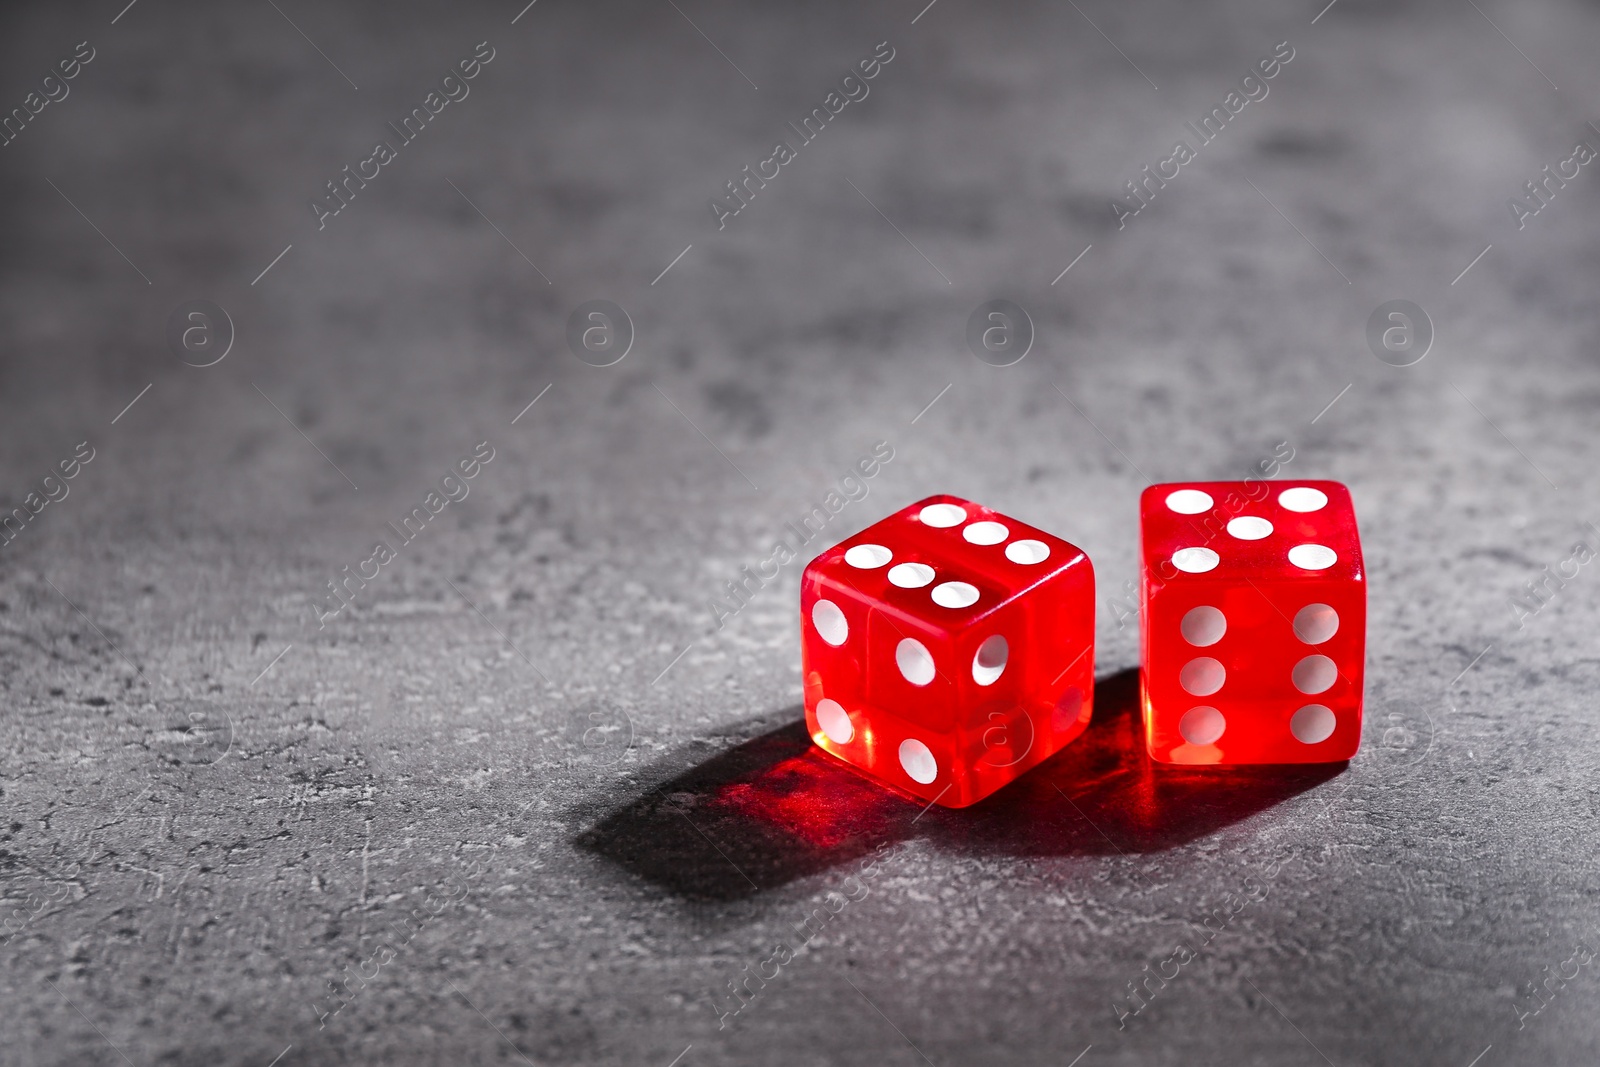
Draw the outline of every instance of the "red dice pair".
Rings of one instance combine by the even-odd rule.
[[[943,494],[916,503],[816,557],[801,578],[802,657],[807,727],[817,745],[875,778],[950,808],[973,804],[1060,750],[1088,727],[1093,699],[1094,574],[1087,555],[1066,541],[971,502]],[[1152,485],[1141,498],[1141,688],[1146,744],[1153,760],[1178,764],[1306,763],[1347,760],[1360,742],[1366,583],[1349,491],[1336,482],[1255,482]]]

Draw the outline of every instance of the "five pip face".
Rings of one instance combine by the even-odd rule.
[[[1092,713],[1094,670],[1094,573],[1086,553],[1059,537],[965,499],[939,494],[905,508],[821,554],[807,566],[801,581],[802,660],[807,728],[818,747],[874,778],[926,800],[954,808],[974,804],[1059,751],[1086,730]],[[1360,736],[1365,623],[1364,572],[1350,495],[1338,482],[1171,483],[1148,488],[1141,499],[1141,699],[1147,752],[1157,762],[1198,765],[1343,761],[1354,755]]]
[[[970,501],[942,494],[913,504],[826,551],[808,565],[801,581],[802,651],[807,725],[818,746],[870,775],[925,799],[956,808],[975,803],[1058,751],[1086,729],[1093,706],[1094,571],[1084,551],[1060,538]]]

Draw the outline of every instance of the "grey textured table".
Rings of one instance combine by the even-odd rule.
[[[1600,145],[1600,7],[1549,2],[1063,5],[646,3],[176,4],[6,6],[0,107],[23,108],[0,151],[3,233],[0,492],[23,512],[0,546],[0,1063],[15,1064],[677,1063],[1452,1064],[1594,1063],[1599,1056],[1596,686],[1596,540],[1596,181],[1574,144]],[[926,493],[956,491],[1063,535],[1092,554],[1101,584],[1095,724],[1071,749],[979,807],[924,811],[809,752],[799,713],[797,561],[718,626],[717,598],[881,440],[894,456],[810,547],[820,548]],[[1291,452],[1279,475],[1346,481],[1360,510],[1371,592],[1365,744],[1348,767],[1229,774],[1154,770],[1136,747],[1135,500],[1148,481],[1236,476]],[[993,297],[1026,307],[1037,336],[1022,362],[997,368],[967,351],[967,316]],[[1422,361],[1374,357],[1368,317],[1397,298],[1420,304],[1437,335]],[[624,307],[634,336],[620,363],[569,351],[568,316],[591,299]],[[747,166],[773,176],[720,228],[712,203]],[[1227,95],[1283,41],[1293,54],[1235,110]],[[837,89],[857,95],[808,142],[791,130]],[[1166,172],[1136,216],[1125,185]],[[1205,141],[1188,127],[1221,106],[1227,124]],[[486,441],[471,481],[440,481]],[[870,82],[841,82],[888,41]]]

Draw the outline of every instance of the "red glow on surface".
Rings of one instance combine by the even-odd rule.
[[[752,776],[720,785],[701,805],[701,810],[723,817],[738,817],[757,821],[816,849],[834,849],[867,832],[886,830],[898,813],[910,807],[910,801],[867,780],[842,763],[814,749],[798,756],[787,758]]]
[[[1244,820],[1332,778],[1343,764],[1263,767],[1184,767],[1152,762],[1146,753],[1136,671],[1128,670],[1096,683],[1093,722],[1077,741],[986,799],[964,809],[945,808],[899,792],[823,751],[799,720],[742,741],[621,804],[580,836],[580,844],[685,899],[725,901],[744,898],[841,867],[880,846],[920,838],[964,854],[1125,856],[1174,848]]]

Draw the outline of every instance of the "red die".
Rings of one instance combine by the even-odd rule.
[[[1092,564],[1080,549],[1059,538],[957,497],[940,495],[918,502],[821,554],[808,565],[801,580],[802,659],[807,726],[817,746],[882,781],[952,808],[973,804],[1044,760],[1082,733],[1091,718],[1093,685],[1094,585]]]
[[[1310,763],[1347,760],[1356,753],[1361,734],[1366,610],[1365,576],[1355,516],[1348,488],[1333,481],[1253,482],[1168,483],[1148,487],[1141,498],[1141,687],[1147,748],[1153,760],[1182,764]]]

